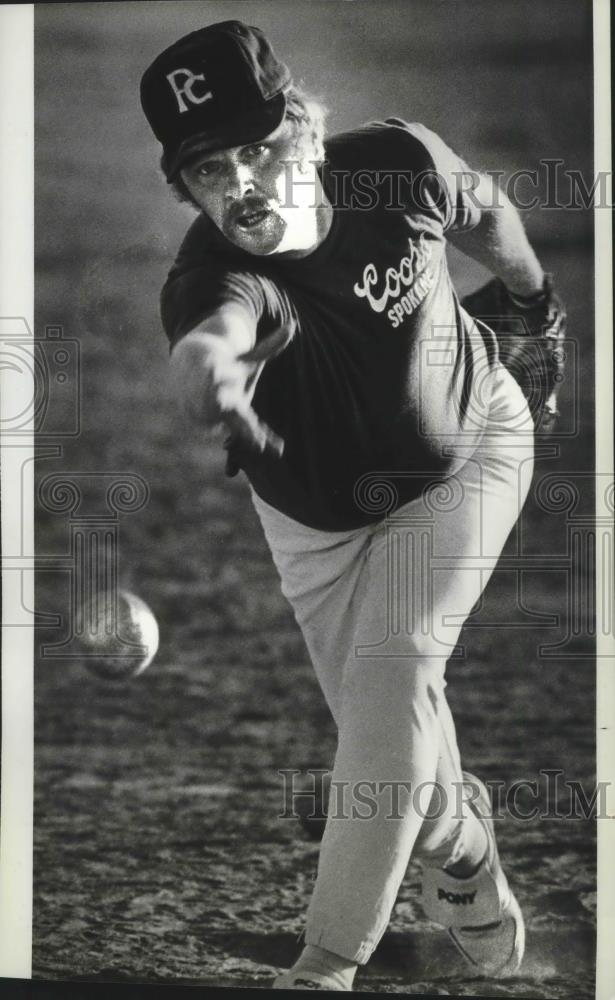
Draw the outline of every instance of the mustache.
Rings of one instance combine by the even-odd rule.
[[[259,211],[270,210],[269,199],[256,195],[248,196],[240,202],[233,204],[228,211],[226,219],[226,225],[234,225],[242,216]]]

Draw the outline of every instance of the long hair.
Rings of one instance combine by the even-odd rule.
[[[321,102],[309,95],[300,88],[293,86],[286,92],[286,108],[284,121],[292,122],[295,142],[295,151],[300,155],[305,147],[317,152],[311,157],[316,160],[324,158],[324,139],[327,110]],[[179,173],[173,181],[169,182],[171,189],[178,200],[189,204],[200,212],[200,207],[193,199],[180,174]]]

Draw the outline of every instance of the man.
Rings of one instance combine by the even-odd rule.
[[[244,470],[287,598],[293,607],[340,735],[331,784],[349,792],[348,802],[327,821],[301,956],[292,970],[277,977],[276,988],[350,990],[357,965],[366,963],[384,931],[411,854],[423,860],[423,906],[428,917],[444,926],[474,971],[498,975],[517,970],[524,951],[524,919],[498,859],[487,791],[479,780],[461,770],[454,726],[445,697],[444,669],[465,619],[481,594],[527,495],[532,474],[534,424],[521,388],[500,361],[495,334],[464,311],[450,282],[445,253],[447,239],[492,270],[501,299],[515,302],[521,313],[549,315],[554,296],[514,208],[488,177],[473,173],[435,134],[422,126],[390,118],[323,141],[323,110],[293,86],[289,72],[258,29],[229,20],[190,34],[163,52],[144,73],[141,94],[144,111],[163,149],[161,167],[178,194],[199,210],[162,292],[162,311],[180,396],[197,426],[227,430],[228,474]],[[353,795],[361,783],[374,795],[368,820],[361,815]]]

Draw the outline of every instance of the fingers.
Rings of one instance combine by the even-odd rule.
[[[267,424],[260,420],[250,403],[256,373],[252,373],[253,377],[248,376],[238,399],[236,387],[217,393],[217,400],[220,407],[220,416],[223,426],[229,431],[229,440],[226,445],[239,440],[243,445],[256,452],[280,458],[284,451],[284,441]],[[237,360],[246,366],[254,364],[258,366],[281,353],[295,335],[296,323],[291,320],[280,326],[260,341],[249,351],[239,356]]]
[[[249,448],[263,454],[267,453],[277,458],[281,457],[284,451],[284,441],[262,421],[258,417],[250,406],[239,408],[224,413],[222,419],[224,425],[228,430],[233,441],[240,441]]]
[[[268,360],[280,354],[293,338],[297,326],[293,319],[287,323],[282,325],[258,342],[251,350],[239,356],[239,360],[246,362],[258,362]]]
[[[240,406],[229,407],[219,414],[216,422],[204,427],[204,432],[207,439],[222,443],[227,450],[234,442],[241,441],[244,446],[262,454],[266,452],[275,457],[280,457],[284,451],[284,440],[258,418],[255,412],[247,402],[243,401]]]
[[[284,440],[259,419],[251,404],[258,377],[265,362],[281,353],[294,336],[296,324],[292,320],[277,328],[247,352],[239,356],[226,356],[219,353],[206,357],[204,365],[193,373],[198,381],[198,392],[185,394],[191,400],[198,400],[198,406],[191,405],[192,417],[213,436],[217,436],[216,428],[224,429],[229,439],[226,444],[240,442],[245,447],[255,452],[280,458],[284,451]]]

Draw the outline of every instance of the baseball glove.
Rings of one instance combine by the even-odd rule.
[[[552,432],[558,416],[557,397],[564,376],[565,354],[562,343],[566,333],[566,309],[553,290],[551,275],[545,275],[543,287],[539,293],[529,297],[514,296],[499,278],[495,278],[460,301],[463,308],[474,318],[488,325],[497,336],[500,360],[518,382],[528,402],[536,430],[544,434]]]

